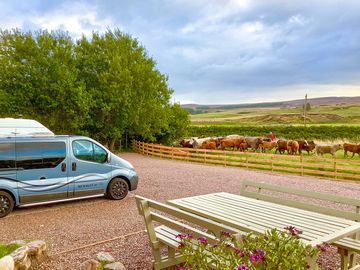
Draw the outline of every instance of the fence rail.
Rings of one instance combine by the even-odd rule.
[[[280,172],[300,175],[303,176],[307,175],[316,176],[327,178],[351,180],[360,180],[360,160],[355,160],[317,157],[305,155],[296,155],[298,156],[262,153],[231,151],[196,149],[172,147],[149,143],[146,143],[134,140],[132,143],[133,150],[138,153],[145,155],[168,159],[179,160],[209,164],[240,167],[252,169],[269,170],[275,172]]]

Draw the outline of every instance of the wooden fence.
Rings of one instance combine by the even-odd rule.
[[[304,155],[286,155],[248,152],[213,150],[170,147],[156,144],[140,142],[134,140],[132,143],[133,150],[138,153],[145,155],[176,160],[181,160],[209,164],[215,164],[225,166],[232,166],[253,169],[268,170],[276,172],[281,172],[300,175],[302,176],[306,175],[317,176],[336,179],[355,180],[360,180],[360,160],[352,159],[327,158]]]

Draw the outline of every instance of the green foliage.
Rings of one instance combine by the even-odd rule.
[[[73,44],[70,38],[63,33],[49,33],[45,31],[38,32],[33,35],[29,32],[24,34],[18,30],[12,31],[0,31],[0,89],[6,99],[1,98],[0,105],[0,116],[7,116],[16,117],[20,114],[27,118],[35,118],[56,132],[61,133],[71,133],[77,131],[81,126],[84,121],[88,111],[87,95],[85,91],[83,82],[78,79],[78,74],[73,57]]]
[[[186,260],[185,267],[179,269],[194,269],[205,270],[209,269],[258,270],[291,270],[289,269],[303,270],[307,269],[307,263],[306,259],[316,256],[319,252],[319,248],[314,248],[309,245],[304,244],[297,236],[298,231],[293,227],[289,227],[288,231],[281,231],[274,229],[267,231],[264,235],[255,233],[251,233],[243,236],[238,236],[232,237],[227,233],[223,233],[218,245],[211,245],[207,243],[207,239],[202,237],[196,240],[190,235],[184,234],[179,235],[182,241],[180,245],[180,252],[185,256]]]
[[[21,246],[16,244],[12,244],[6,245],[8,244],[1,244],[0,242],[0,258],[4,257],[5,256],[10,254],[18,248]]]
[[[217,136],[233,134],[237,134],[247,136],[263,136],[267,137],[271,130],[276,138],[298,139],[317,140],[329,140],[344,139],[356,142],[360,142],[360,126],[310,126],[306,128],[302,126],[290,126],[286,125],[268,126],[232,126],[218,125],[196,126],[193,125],[189,127],[188,134],[190,136],[197,136],[201,135],[210,136]]]
[[[170,100],[173,90],[168,87],[168,77],[157,70],[155,61],[147,55],[145,48],[135,39],[117,30],[109,30],[104,34],[93,33],[91,38],[83,37],[75,43],[67,33],[41,31],[33,33],[29,32],[24,33],[18,30],[0,32],[0,117],[17,117],[21,114],[26,118],[36,119],[58,134],[67,133],[85,134],[95,138],[113,148],[116,142],[126,134],[128,138],[135,138],[153,142],[158,136],[168,141],[183,135],[189,122],[187,113],[177,105],[171,105]]]
[[[190,119],[187,111],[181,108],[180,104],[176,103],[169,108],[169,109],[167,121],[169,123],[166,129],[164,129],[161,135],[157,136],[157,141],[166,144],[173,144],[175,140],[179,138],[187,135],[188,127],[190,124]]]

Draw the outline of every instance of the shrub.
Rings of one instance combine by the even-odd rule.
[[[202,270],[213,269],[250,270],[286,270],[293,269],[302,270],[309,269],[305,258],[316,256],[321,251],[327,251],[327,245],[322,245],[316,248],[302,242],[297,236],[301,231],[290,225],[285,232],[274,229],[268,231],[264,234],[252,233],[245,235],[232,237],[229,233],[223,232],[218,244],[210,245],[205,237],[201,237],[194,240],[191,234],[181,234],[177,237],[181,239],[179,248],[181,253],[185,256],[186,262],[179,270],[192,269]]]

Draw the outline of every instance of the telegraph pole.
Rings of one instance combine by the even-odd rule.
[[[304,106],[304,126],[306,129],[307,114],[307,94],[305,95]]]

